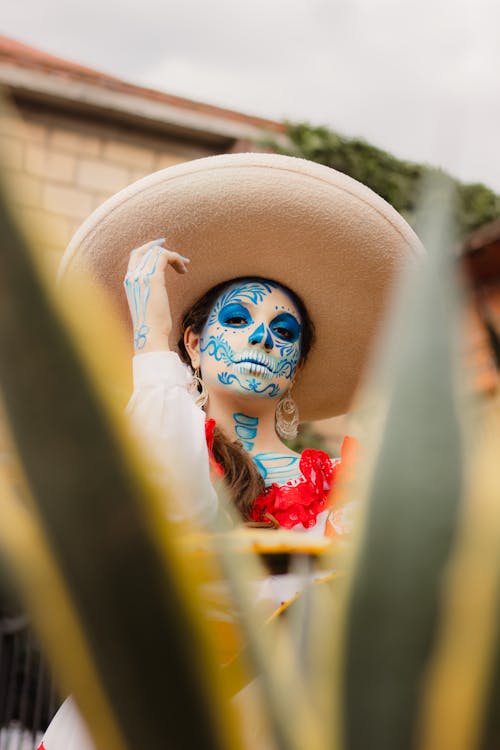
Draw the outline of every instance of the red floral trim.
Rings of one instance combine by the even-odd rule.
[[[37,750],[46,750],[44,745],[43,742],[38,746]]]
[[[299,465],[301,477],[281,485],[274,483],[255,500],[250,516],[250,521],[265,522],[274,525],[265,514],[269,514],[284,528],[290,529],[301,523],[307,529],[315,525],[318,515],[328,507],[337,505],[341,500],[342,486],[353,478],[358,452],[358,440],[345,436],[341,450],[341,458],[332,460],[323,450],[307,449],[302,452]],[[214,473],[220,477],[225,473],[222,466],[213,456],[214,429],[217,423],[212,418],[205,421],[205,431],[211,467]]]
[[[314,526],[318,515],[328,506],[328,497],[332,484],[337,461],[332,461],[326,452],[318,450],[308,449],[302,452],[299,466],[302,476],[299,480],[292,480],[283,485],[273,483],[265,492],[256,499],[250,515],[250,520],[257,521],[265,521],[266,513],[270,513],[278,522],[281,527],[289,529],[301,523],[306,529]]]

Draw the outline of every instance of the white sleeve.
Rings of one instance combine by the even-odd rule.
[[[68,697],[64,702],[53,718],[37,750],[96,750],[86,726],[80,714],[72,697]]]
[[[158,351],[135,356],[133,362],[134,392],[126,410],[130,418],[133,430],[153,460],[158,484],[166,489],[178,502],[174,507],[168,506],[168,517],[173,521],[192,520],[203,525],[213,520],[217,511],[217,496],[210,480],[210,466],[205,434],[205,413],[195,404],[195,398],[188,390],[191,378],[188,368],[180,360],[175,352]]]

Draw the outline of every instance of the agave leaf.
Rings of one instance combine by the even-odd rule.
[[[500,738],[498,719],[499,704],[498,669],[500,634],[499,617],[500,605],[500,478],[496,465],[500,454],[500,409],[491,409],[484,432],[478,439],[479,447],[471,461],[472,465],[468,476],[466,499],[461,516],[461,525],[454,554],[451,559],[443,593],[443,607],[435,652],[425,681],[420,746],[422,750],[438,750],[448,747],[458,750],[498,747]]]
[[[486,714],[484,718],[479,746],[480,750],[496,750],[500,744],[500,713],[499,709],[500,701],[500,635],[499,637],[500,628],[498,624],[498,613],[500,606],[497,602],[497,622],[496,639],[492,656],[492,670],[493,674],[489,693],[486,700]]]
[[[16,227],[3,196],[0,200],[0,345],[4,353],[0,360],[0,381],[10,425],[46,536],[71,597],[89,648],[89,660],[95,663],[102,689],[111,705],[117,727],[130,749],[168,745],[178,748],[220,748],[223,742],[225,718],[213,708],[218,698],[218,678],[203,635],[200,617],[196,615],[194,583],[175,556],[172,535],[163,518],[159,501],[131,458],[124,435],[117,434],[112,421],[102,408],[104,395],[95,391],[95,374],[83,367],[67,329],[57,314],[48,288],[41,283],[26,243]],[[66,653],[69,678],[77,667],[64,638],[59,647]],[[86,716],[91,728],[95,717]]]
[[[18,588],[22,589],[28,602],[29,610],[37,614],[37,627],[52,656],[52,663],[62,690],[68,693],[74,691],[78,694],[84,713],[92,718],[91,727],[98,747],[104,747],[108,750],[124,750],[127,746],[119,731],[113,712],[101,685],[94,665],[89,657],[89,649],[80,627],[70,598],[52,557],[41,529],[34,516],[21,502],[8,477],[2,472],[0,479],[0,561],[5,560],[7,570],[12,569],[12,578],[16,579]],[[68,670],[67,655],[71,653],[72,669]]]
[[[413,745],[421,682],[435,634],[441,579],[454,540],[457,509],[461,495],[461,440],[455,404],[454,372],[457,317],[457,297],[450,251],[453,241],[449,218],[451,197],[445,186],[426,185],[426,194],[439,195],[439,202],[424,205],[426,224],[421,233],[430,256],[416,283],[407,285],[396,313],[391,350],[385,375],[392,385],[384,432],[369,492],[364,534],[357,557],[345,614],[343,660],[343,724],[344,746],[350,750],[406,750]]]
[[[301,750],[306,746],[311,750],[319,750],[325,747],[324,727],[318,716],[308,685],[301,671],[292,639],[287,627],[276,619],[271,617],[264,629],[255,602],[255,583],[266,575],[253,554],[235,558],[234,539],[229,535],[221,535],[217,547],[217,554],[232,594],[233,601],[241,615],[240,623],[245,644],[244,652],[227,671],[229,676],[243,663],[250,667],[251,674],[258,679],[252,686],[253,693],[249,696],[243,691],[238,701],[242,714],[254,712],[252,720],[257,726],[247,728],[247,747],[271,747],[277,750]],[[268,548],[284,545],[283,539],[290,543],[290,536],[285,532],[264,532],[265,536],[274,533]],[[241,722],[245,727],[249,722]]]

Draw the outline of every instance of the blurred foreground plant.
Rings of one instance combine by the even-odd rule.
[[[278,618],[264,627],[255,610],[249,584],[263,574],[253,553],[238,554],[234,533],[221,533],[199,545],[175,543],[180,530],[165,521],[161,497],[129,438],[112,395],[103,385],[114,368],[119,381],[128,365],[117,335],[97,340],[108,311],[74,294],[70,305],[58,303],[41,276],[4,200],[0,201],[0,381],[10,425],[30,490],[22,502],[5,476],[0,493],[0,550],[13,569],[64,691],[73,692],[100,750],[136,750],[155,747],[202,748],[273,747],[282,750],[409,750],[495,748],[500,742],[498,702],[500,674],[500,482],[494,459],[500,454],[497,405],[492,405],[488,420],[471,447],[458,397],[456,342],[459,304],[449,252],[453,239],[445,210],[439,215],[426,208],[423,235],[432,259],[415,284],[409,284],[396,310],[381,376],[389,403],[381,431],[374,429],[365,450],[371,457],[354,492],[363,500],[356,545],[349,551],[350,571],[347,588],[338,585],[339,579],[307,588],[291,607],[285,624]],[[221,649],[204,613],[204,592],[220,580],[227,584],[227,612],[236,612],[234,630],[246,645],[236,670],[220,669]],[[232,701],[231,695],[256,676],[257,714],[241,696]],[[249,716],[264,723],[258,740],[249,740],[242,725]],[[339,551],[333,548],[330,567],[341,566]],[[95,327],[86,316],[97,309]],[[112,352],[103,342],[118,341]]]

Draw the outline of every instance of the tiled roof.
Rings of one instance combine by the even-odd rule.
[[[275,121],[244,114],[240,112],[169,94],[153,89],[135,85],[88,67],[57,57],[8,37],[0,35],[0,63],[7,63],[16,67],[44,72],[68,80],[89,84],[102,89],[132,95],[147,100],[165,104],[194,113],[198,113],[245,124],[261,129],[270,130],[280,133],[284,132],[284,124]]]

